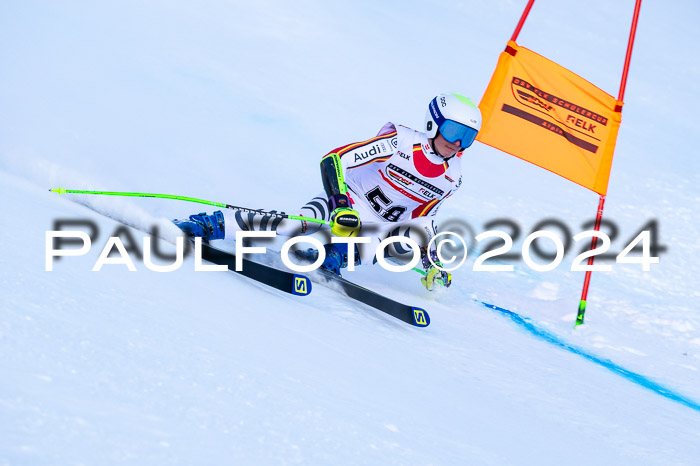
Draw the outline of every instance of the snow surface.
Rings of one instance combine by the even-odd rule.
[[[388,120],[418,127],[429,98],[448,89],[479,98],[526,2],[208,2],[10,2],[0,16],[0,197],[2,201],[0,267],[0,464],[700,464],[700,313],[694,303],[698,297],[700,166],[697,148],[700,67],[686,58],[699,39],[700,5],[690,1],[643,4],[605,213],[621,230],[612,250],[619,252],[647,221],[657,218],[665,251],[649,273],[634,265],[614,265],[611,272],[593,274],[585,326],[572,328],[584,274],[569,271],[574,252],[553,272],[536,272],[517,261],[514,272],[472,272],[474,254],[454,276],[454,286],[440,293],[426,294],[413,274],[392,274],[375,267],[347,274],[348,278],[430,311],[432,322],[427,329],[414,328],[355,303],[320,285],[306,298],[285,295],[230,273],[196,273],[190,257],[178,272],[156,274],[137,261],[137,273],[115,264],[90,272],[108,236],[125,221],[141,229],[208,208],[180,201],[53,195],[49,187],[173,193],[254,207],[293,210],[319,191],[317,158],[335,146],[370,137]],[[526,233],[543,218],[559,218],[575,233],[596,214],[597,195],[480,143],[465,154],[466,183],[439,216],[467,221],[477,233],[492,219],[513,218]],[[633,2],[561,2],[537,0],[518,42],[568,67],[613,95],[617,95]],[[101,230],[88,255],[57,260],[53,272],[45,272],[45,235],[57,219],[89,219]],[[138,243],[145,234],[131,230]]]

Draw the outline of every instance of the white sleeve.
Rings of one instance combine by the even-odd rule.
[[[355,168],[373,163],[384,163],[393,156],[397,149],[398,144],[398,140],[395,127],[392,123],[388,123],[382,127],[378,136],[368,140],[343,146],[334,151],[340,158],[344,173],[348,169]]]

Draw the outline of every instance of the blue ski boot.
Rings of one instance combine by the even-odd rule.
[[[224,239],[225,235],[225,225],[223,213],[219,210],[210,215],[203,213],[190,215],[188,220],[173,220],[174,224],[189,236],[196,237],[202,237],[207,244],[211,240],[220,239]]]
[[[348,247],[347,243],[331,243],[324,246],[326,253],[326,257],[321,267],[321,268],[330,272],[336,275],[340,275],[340,269],[348,267]],[[355,266],[360,265],[360,261],[359,252],[355,246]]]

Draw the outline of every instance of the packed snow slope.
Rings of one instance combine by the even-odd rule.
[[[0,189],[3,211],[0,221],[0,464],[697,464],[700,458],[700,314],[698,310],[700,169],[697,148],[700,68],[684,59],[691,44],[697,43],[700,6],[691,1],[643,5],[605,213],[620,231],[610,250],[618,253],[649,220],[657,220],[661,262],[644,273],[639,265],[613,264],[612,272],[594,272],[585,326],[572,328],[584,274],[569,271],[578,243],[553,272],[536,272],[516,259],[514,272],[473,272],[474,250],[444,292],[426,293],[415,276],[365,267],[345,277],[431,312],[432,324],[424,330],[408,326],[318,285],[307,298],[282,294],[229,272],[195,272],[192,257],[176,272],[156,273],[136,259],[136,273],[119,264],[91,271],[109,235],[127,221],[138,244],[152,224],[173,235],[167,220],[210,209],[185,202],[55,195],[50,187],[172,193],[247,206],[292,211],[320,190],[317,160],[331,148],[371,137],[388,120],[419,128],[427,102],[438,92],[457,91],[479,99],[526,2],[492,2],[347,3],[309,2],[212,3],[172,2],[11,2],[0,20]],[[464,154],[465,184],[440,212],[442,223],[466,222],[478,234],[494,219],[511,219],[524,231],[513,250],[539,221],[555,217],[577,234],[594,215],[598,196],[558,177],[479,143]],[[537,0],[518,42],[556,61],[616,96],[633,2],[561,2]],[[52,272],[45,271],[45,234],[58,219],[94,221],[100,232],[87,256],[57,259]]]

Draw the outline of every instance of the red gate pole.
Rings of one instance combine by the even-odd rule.
[[[641,4],[641,0],[636,0],[632,23],[630,32],[619,92],[615,111],[621,112],[627,80],[633,47]],[[583,288],[578,310],[575,326],[583,324],[586,308],[587,296],[592,272],[588,270],[585,275]],[[602,219],[605,197],[603,194],[600,198],[597,213],[594,230],[599,231]],[[597,248],[598,237],[593,236],[591,250]],[[591,256],[588,261],[589,266],[593,265],[594,260],[594,256]],[[519,29],[515,31],[519,32]]]
[[[535,0],[529,0],[527,4],[512,36],[510,40],[515,42],[522,28]]]
[[[618,97],[619,105],[621,106],[623,101],[627,80],[633,47],[641,4],[641,0],[636,0],[634,13],[628,44],[622,77]]]
[[[592,271],[588,270],[585,275],[583,288],[578,310],[575,326],[583,324],[586,307],[586,302]],[[594,229],[595,231],[599,231],[602,220],[603,211],[605,199],[605,196],[600,196]],[[592,239],[591,250],[595,249],[597,247],[598,237],[594,236]],[[588,258],[588,266],[592,266],[594,262],[594,255]]]

